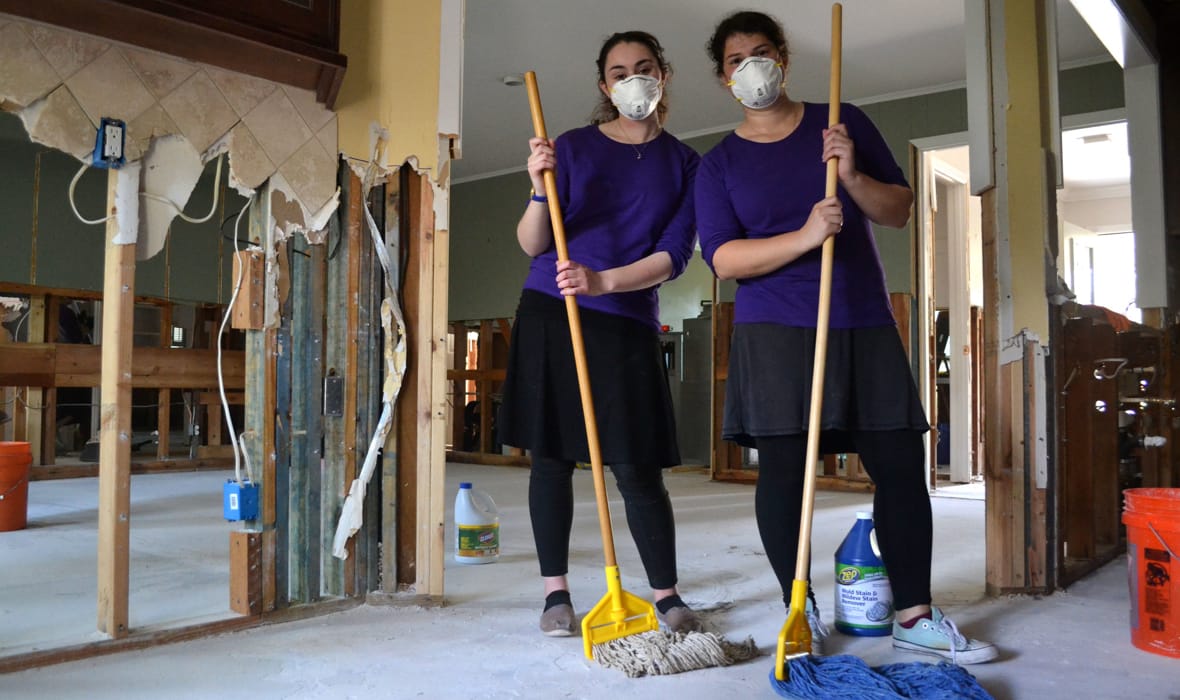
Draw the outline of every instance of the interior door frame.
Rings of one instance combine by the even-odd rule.
[[[936,168],[930,166],[928,155],[934,151],[970,145],[967,131],[911,140],[916,220],[913,259],[917,336],[920,340],[916,344],[919,392],[925,410],[936,431],[938,418],[935,399],[936,361],[933,345],[935,304],[934,293],[934,223],[932,214],[937,210],[936,177],[964,189],[964,198],[954,197],[956,210],[947,213],[964,223],[967,215],[966,198],[969,194],[968,175],[943,164]],[[963,234],[948,253],[948,260],[961,260],[955,278],[963,281],[957,285],[948,279],[948,289],[952,298],[951,308],[952,338],[967,339],[968,354],[951,352],[952,382],[965,383],[965,389],[952,383],[952,423],[956,421],[961,428],[951,433],[951,465],[959,464],[962,482],[971,481],[974,432],[970,412],[973,378],[971,367],[970,297],[967,285],[969,270],[968,250],[964,226]],[[937,486],[936,432],[927,435],[928,487],[933,491]]]

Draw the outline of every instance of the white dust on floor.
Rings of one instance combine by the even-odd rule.
[[[542,598],[527,512],[527,471],[519,469],[451,465],[448,471],[448,501],[462,479],[490,491],[501,508],[503,555],[497,563],[479,566],[446,564],[447,606],[440,609],[364,606],[339,614],[0,677],[0,693],[7,697],[102,698],[205,698],[231,694],[260,698],[620,698],[624,697],[693,699],[773,697],[767,678],[773,660],[767,655],[746,664],[665,677],[633,679],[584,659],[580,638],[555,639],[542,636],[536,629]],[[983,502],[935,498],[934,596],[968,633],[996,640],[1005,652],[1000,662],[970,668],[996,698],[1180,698],[1175,660],[1140,652],[1128,643],[1126,574],[1118,561],[1067,592],[1043,599],[980,600],[984,589]],[[734,640],[752,635],[766,654],[770,654],[785,613],[752,518],[753,487],[709,482],[700,472],[671,472],[666,478],[676,506],[681,590],[691,605],[715,610],[705,615],[709,626]],[[601,550],[589,474],[579,472],[576,486],[578,507],[571,547],[571,582],[575,608],[582,614],[605,593]],[[832,555],[860,510],[871,506],[865,494],[818,493],[812,572],[824,618],[831,624]],[[646,597],[649,593],[612,484],[611,504],[624,589]],[[856,654],[872,664],[919,660],[893,651],[887,638],[853,638],[835,634],[827,641],[830,652]],[[448,516],[447,541],[453,536]]]

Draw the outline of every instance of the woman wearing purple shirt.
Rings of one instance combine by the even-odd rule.
[[[670,394],[659,344],[658,285],[681,274],[692,254],[695,232],[691,189],[700,156],[663,130],[663,87],[671,72],[658,40],[642,31],[613,34],[601,47],[597,62],[601,100],[590,125],[567,132],[554,141],[531,138],[528,171],[535,190],[516,229],[519,245],[532,260],[517,311],[498,427],[502,443],[530,450],[529,508],[546,598],[539,626],[549,636],[569,636],[576,630],[567,577],[569,545],[573,514],[572,477],[576,461],[590,461],[563,295],[577,295],[604,462],[610,465],[624,500],[627,521],[649,579],[658,614],[674,632],[700,629],[697,618],[678,596],[674,518],[661,470],[680,463]],[[543,171],[555,170],[570,260],[559,265],[543,185]]]
[[[802,503],[822,243],[835,236],[830,323],[823,397],[821,452],[857,452],[875,484],[874,522],[896,606],[894,647],[970,663],[989,661],[998,655],[993,645],[964,637],[930,600],[932,516],[924,475],[923,435],[929,428],[896,327],[870,223],[902,228],[908,220],[913,195],[882,137],[865,114],[852,105],[841,104],[841,124],[827,128],[828,105],[792,101],[783,90],[789,53],[781,24],[761,12],[737,12],[720,21],[708,45],[717,75],[743,106],[745,120],[704,157],[695,184],[697,222],[703,256],[719,278],[738,280],[723,427],[724,438],[758,449],[759,471],[754,506],[761,539],[789,607]],[[806,613],[813,632],[813,653],[821,653],[824,628],[811,595]],[[838,196],[825,198],[826,160],[838,157]]]

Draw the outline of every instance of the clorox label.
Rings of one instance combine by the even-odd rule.
[[[499,524],[490,525],[457,525],[458,540],[457,555],[465,557],[496,557],[499,553]]]

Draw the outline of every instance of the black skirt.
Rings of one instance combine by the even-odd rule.
[[[579,309],[603,463],[664,468],[680,464],[671,397],[656,330],[635,319],[584,309]],[[589,462],[589,453],[565,302],[535,291],[523,291],[513,328],[509,360],[498,421],[499,436],[504,444],[530,450],[534,457]]]
[[[930,430],[898,331],[894,326],[829,330],[821,421],[821,453],[854,452],[850,435],[854,431]],[[754,438],[808,433],[816,329],[765,323],[735,325],[732,338],[723,423],[723,437],[749,447],[754,447]]]

